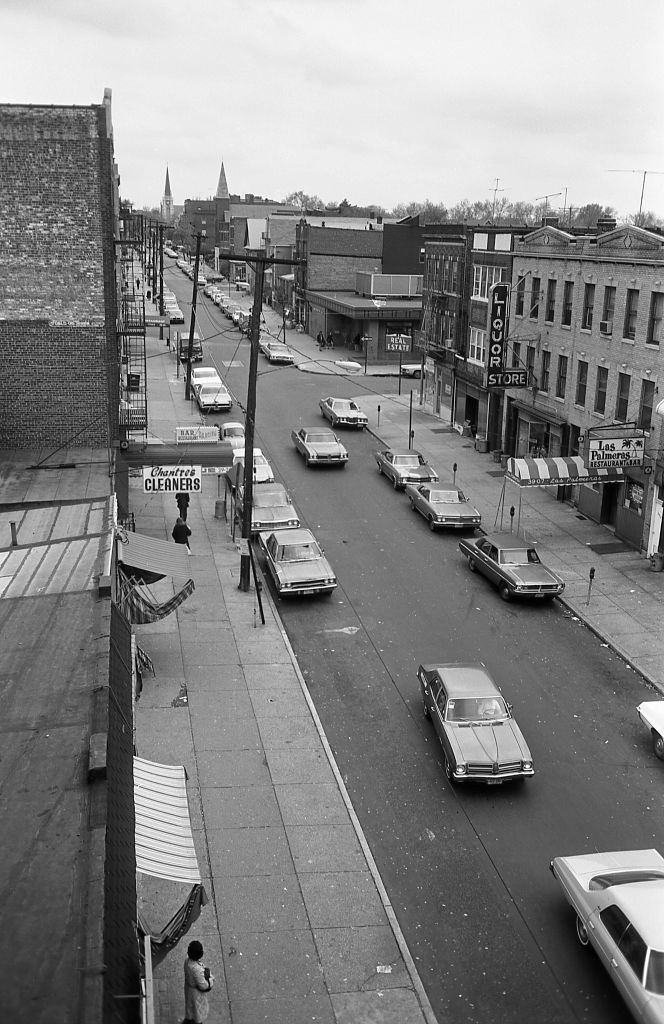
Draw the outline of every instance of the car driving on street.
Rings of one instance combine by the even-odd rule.
[[[555,857],[550,864],[551,871],[560,884],[566,899],[576,914],[576,933],[582,946],[592,945],[634,1018],[643,1024],[664,1024],[664,859],[654,848],[600,853],[595,851],[582,855]]]
[[[473,528],[481,524],[481,516],[478,510],[472,506],[462,491],[453,485],[406,484],[405,492],[412,508],[424,517],[433,531],[439,528],[451,528],[456,529]]]
[[[262,339],[259,343],[259,347],[261,351],[267,358],[270,363],[289,364],[294,364],[294,355],[291,349],[283,343],[272,340],[268,340],[263,343]]]
[[[329,420],[333,428],[340,426],[347,426],[362,429],[368,425],[368,417],[355,402],[349,399],[328,397],[319,401],[322,415]]]
[[[556,574],[541,563],[533,542],[528,542],[513,534],[495,534],[474,538],[467,538],[459,542],[460,549],[467,559],[470,570],[481,573],[497,586],[501,597],[507,602],[514,596],[537,599],[553,599],[564,591],[564,582]]]
[[[506,703],[498,687],[482,664],[429,664],[419,666],[418,673],[425,717],[431,720],[443,749],[446,776],[453,782],[478,780],[491,784],[530,777],[534,774],[532,755],[518,725],[512,716],[511,706]]]
[[[313,534],[308,529],[289,529],[259,534],[260,543],[265,554],[266,564],[270,575],[279,594],[283,596],[296,595],[330,594],[337,585],[336,577],[329,562],[325,557]]]
[[[376,451],[375,456],[379,473],[392,481],[394,489],[404,489],[408,483],[414,483],[437,482],[439,478],[437,473],[426,461],[423,455],[417,451],[407,448],[402,449],[391,449]]]
[[[332,430],[325,428],[313,428],[303,427],[298,430],[291,431],[291,438],[297,450],[304,458],[307,466],[318,465],[346,465],[349,453]]]

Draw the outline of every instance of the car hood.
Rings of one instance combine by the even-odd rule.
[[[323,557],[300,562],[281,562],[277,563],[279,574],[285,582],[295,584],[315,580],[329,579],[334,578],[334,572],[326,558]]]
[[[309,447],[311,451],[321,454],[339,454],[343,452],[343,448],[339,443],[333,442],[315,442],[305,441],[305,444]]]
[[[407,479],[425,482],[437,479],[437,474],[430,466],[424,465],[425,466],[407,467],[395,467],[398,474]]]
[[[265,528],[274,527],[282,523],[286,523],[291,520],[300,521],[292,504],[283,506],[275,506],[267,508],[254,508],[252,515],[252,523],[260,522]]]
[[[444,503],[438,502],[436,503],[428,503],[435,515],[443,517],[453,517],[461,519],[468,518],[477,518],[481,516],[477,509],[465,502],[454,502]]]
[[[502,722],[491,724],[471,725],[457,724],[451,726],[462,757],[466,762],[479,763],[511,762],[525,759],[531,760],[530,752],[518,726],[514,720],[509,719]]]
[[[562,582],[554,573],[546,568],[541,564],[511,565],[502,564],[500,567],[508,577],[512,578],[516,583],[526,585],[559,584]]]

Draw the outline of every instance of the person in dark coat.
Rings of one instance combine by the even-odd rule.
[[[181,517],[178,517],[172,532],[172,536],[176,544],[185,544],[190,552],[191,551],[188,538],[191,536],[191,531]]]
[[[327,347],[332,348],[334,348],[334,338],[331,330],[328,334],[327,339]]]
[[[181,519],[185,522],[187,521],[187,514],[190,501],[190,495],[186,492],[178,492],[176,495],[176,501],[179,511]]]
[[[323,334],[322,330],[319,330],[317,337],[317,342],[320,350],[325,347],[325,338]]]

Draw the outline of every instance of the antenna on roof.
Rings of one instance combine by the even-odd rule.
[[[647,174],[664,174],[664,171],[658,171],[638,169],[609,169],[607,173],[632,173],[643,174],[643,178],[638,216],[641,217],[646,179]]]

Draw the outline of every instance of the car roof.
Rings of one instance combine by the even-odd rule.
[[[664,879],[656,879],[648,881],[629,882],[610,887],[611,899],[625,914],[634,925],[649,947],[664,951]]]
[[[310,530],[302,528],[290,528],[275,531],[269,536],[275,536],[277,543],[282,544],[288,543],[293,544],[315,542],[317,543],[316,539]]]
[[[418,457],[422,454],[420,452],[414,449],[410,449],[403,447],[405,448],[391,448],[383,450],[391,453],[391,454],[400,456],[405,455],[413,455]]]
[[[501,696],[499,689],[483,665],[479,664],[443,663],[423,665],[420,667],[428,674],[436,673],[444,683],[448,695],[457,697],[472,696],[488,696],[494,694]]]
[[[537,542],[533,540],[526,540],[515,535],[507,533],[495,533],[489,534],[482,538],[477,539],[485,539],[489,541],[498,548],[507,549],[519,549],[536,547]]]

